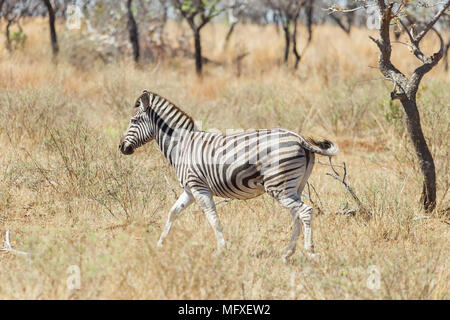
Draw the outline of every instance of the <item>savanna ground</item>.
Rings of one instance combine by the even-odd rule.
[[[25,48],[10,54],[2,49],[0,59],[0,235],[2,243],[6,230],[10,230],[12,248],[32,253],[27,256],[0,251],[0,298],[7,299],[218,299],[449,299],[449,127],[450,75],[439,65],[424,79],[418,97],[424,131],[435,160],[438,179],[438,202],[436,211],[427,218],[420,205],[421,177],[412,145],[404,128],[401,105],[388,99],[392,84],[382,79],[376,67],[377,48],[367,37],[370,31],[353,29],[350,38],[336,27],[316,26],[313,41],[306,51],[297,71],[279,64],[283,49],[282,35],[276,33],[275,28],[239,25],[227,50],[222,49],[226,26],[208,25],[203,32],[204,53],[208,58],[230,63],[220,67],[206,65],[203,81],[196,78],[192,60],[176,58],[138,67],[126,59],[106,65],[100,62],[85,63],[89,53],[80,56],[78,67],[76,52],[70,49],[70,34],[59,25],[61,52],[56,66],[52,61],[46,21],[28,21],[23,25],[28,37]],[[315,208],[314,235],[318,259],[310,259],[303,253],[301,236],[297,252],[286,265],[280,260],[291,234],[291,215],[266,195],[249,201],[220,202],[218,209],[230,249],[221,256],[216,255],[216,243],[212,230],[196,203],[179,217],[162,250],[155,246],[175,197],[172,187],[180,194],[175,174],[154,143],[147,145],[128,158],[118,152],[118,142],[127,125],[134,101],[144,88],[166,97],[202,123],[203,129],[239,129],[283,127],[309,135],[329,138],[340,146],[340,154],[333,161],[347,164],[349,182],[373,217],[367,221],[359,214],[348,216],[336,213],[348,202],[351,209],[357,207],[342,184],[326,175],[331,169],[317,163],[310,179],[322,201],[322,212]],[[417,64],[405,46],[395,43],[393,61],[403,70],[412,70]],[[68,267],[77,265],[81,272],[81,286],[78,291],[67,288]],[[242,75],[238,78],[231,60],[239,50],[248,50],[251,54],[243,60]],[[379,290],[367,285],[371,280],[371,266],[380,272]],[[422,47],[429,53],[436,47],[431,35]],[[172,25],[170,32],[175,39],[178,29]],[[318,197],[313,193],[312,200],[318,205]]]

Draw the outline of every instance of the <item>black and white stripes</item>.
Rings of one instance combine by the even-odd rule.
[[[121,141],[119,148],[125,154],[132,154],[135,149],[154,138],[164,155],[175,168],[180,184],[185,190],[169,212],[169,217],[158,244],[161,246],[170,229],[178,213],[195,200],[199,203],[213,227],[218,241],[219,249],[225,245],[212,196],[236,199],[250,199],[266,192],[277,200],[285,207],[290,208],[294,224],[294,231],[288,248],[283,257],[285,259],[295,251],[296,241],[300,232],[300,221],[304,223],[306,249],[313,251],[312,232],[312,209],[300,200],[302,191],[313,168],[315,153],[327,156],[335,156],[338,151],[337,146],[326,140],[318,142],[311,139],[305,139],[301,135],[285,129],[267,129],[225,134],[201,131],[197,129],[192,118],[167,100],[156,94],[145,91],[136,102],[134,114],[131,119],[130,124]]]

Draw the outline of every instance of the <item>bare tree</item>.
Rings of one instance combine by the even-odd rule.
[[[226,48],[237,23],[242,19],[244,12],[245,9],[249,8],[249,4],[247,3],[246,2],[244,6],[244,3],[240,4],[238,0],[229,0],[227,1],[230,6],[230,7],[227,11],[227,20],[229,24],[229,28],[226,35],[224,44],[224,48]]]
[[[13,48],[11,37],[11,27],[16,24],[21,34],[23,32],[22,28],[20,24],[20,20],[27,11],[27,6],[28,4],[26,0],[17,1],[9,0],[0,0],[0,17],[4,18],[6,22],[5,32],[6,42],[6,49],[10,52]]]
[[[433,27],[439,19],[446,11],[450,5],[450,0],[446,1],[441,10],[428,22],[420,33],[414,35],[412,31],[408,30],[405,24],[399,16],[399,13],[407,7],[407,1],[402,1],[401,6],[394,15],[393,10],[394,3],[386,4],[386,0],[377,0],[376,4],[380,20],[379,38],[369,37],[375,42],[379,49],[378,65],[381,73],[388,80],[395,84],[391,93],[391,99],[396,99],[400,100],[405,113],[407,129],[413,143],[422,173],[423,177],[423,185],[422,196],[424,208],[427,212],[433,211],[436,205],[436,177],[434,161],[422,131],[419,113],[416,100],[416,94],[423,76],[431,70],[439,61],[443,57],[444,51],[444,44],[441,34]],[[406,32],[410,41],[409,45],[413,53],[423,64],[415,69],[409,78],[392,64],[391,57],[390,24],[394,18]],[[430,56],[426,56],[421,50],[419,46],[420,42],[431,29],[438,37],[440,41],[440,47],[439,51]]]
[[[309,44],[312,40],[312,34],[313,36],[312,29],[313,21],[314,5],[314,1],[312,0],[307,0],[306,5],[305,3],[306,22],[307,22],[308,38],[307,43]]]
[[[143,31],[142,34],[143,36],[141,40],[142,46],[141,51],[144,59],[146,57],[153,59],[173,54],[176,52],[165,40],[165,27],[168,19],[169,11],[172,6],[170,1],[162,0],[155,1],[153,0],[139,0],[138,3],[136,15],[136,19],[139,20],[139,30]]]
[[[0,9],[1,17],[5,19],[6,21],[5,33],[6,41],[6,49],[11,52],[11,44],[10,29],[12,24],[17,23],[20,16],[15,9],[15,3],[11,1],[2,0],[0,3]],[[20,28],[20,24],[18,24],[19,26]]]
[[[50,1],[51,0],[42,0],[44,3],[47,9],[49,17],[50,36],[52,48],[53,56],[56,57],[59,51],[59,49],[56,31],[55,24],[55,11]]]
[[[214,18],[229,7],[218,8],[219,0],[173,0],[173,3],[176,9],[180,12],[182,16],[188,23],[193,33],[194,38],[195,60],[196,71],[197,75],[201,76],[203,63],[200,32],[202,28]]]
[[[127,26],[128,28],[130,41],[132,45],[133,51],[133,55],[135,62],[139,62],[140,53],[139,40],[138,29],[132,10],[132,0],[127,0],[127,11],[128,19]]]
[[[306,4],[306,0],[266,0],[267,6],[271,8],[280,18],[285,39],[284,63],[288,63],[291,41],[292,38],[292,49],[296,60],[295,63],[295,68],[297,68],[300,61],[301,57],[297,49],[297,45],[296,41],[297,37],[297,27],[298,21],[302,7]],[[291,30],[293,24],[293,31]]]

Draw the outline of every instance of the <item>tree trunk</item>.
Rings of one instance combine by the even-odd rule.
[[[224,46],[225,48],[227,47],[232,34],[237,23],[237,21],[236,21],[232,23],[227,33],[225,38],[225,42]]]
[[[279,34],[280,30],[279,31],[280,24],[279,17],[277,12],[274,12],[273,19],[274,24],[276,28],[276,31],[277,35]]]
[[[299,68],[298,67],[298,65],[301,59],[301,55],[298,53],[297,48],[297,40],[296,42],[297,34],[297,19],[295,19],[294,22],[294,29],[292,37],[293,45],[293,53],[295,57],[295,69]]]
[[[407,129],[413,143],[423,177],[423,184],[422,197],[424,208],[427,212],[432,212],[436,205],[436,175],[434,161],[422,131],[419,112],[416,104],[415,97],[401,100],[405,113]]]
[[[450,6],[450,1],[426,24],[423,30],[417,36],[409,33],[404,23],[400,23],[403,29],[408,33],[413,54],[424,63],[416,68],[409,79],[393,65],[390,59],[391,55],[390,27],[393,16],[391,14],[394,3],[385,4],[385,0],[377,0],[378,13],[380,18],[379,38],[377,39],[370,37],[376,44],[380,51],[378,59],[378,63],[379,69],[383,76],[394,83],[394,87],[391,93],[391,99],[398,99],[401,101],[405,114],[407,129],[413,143],[423,177],[422,199],[424,208],[426,212],[432,212],[436,206],[436,175],[434,161],[423,134],[420,121],[420,117],[416,101],[416,94],[423,76],[433,68],[439,61],[442,57],[444,49],[443,40],[437,31],[441,43],[440,50],[427,58],[420,49],[419,44],[428,31],[432,29],[434,25],[442,15]]]
[[[202,74],[202,58],[201,45],[200,30],[201,29],[197,28],[193,30],[194,34],[194,38],[195,56],[196,72],[198,76],[201,76]]]
[[[55,56],[58,54],[59,50],[56,31],[55,26],[55,12],[50,2],[50,0],[43,0],[44,3],[47,8],[49,15],[49,19],[50,35],[52,48],[53,56]]]
[[[8,21],[6,27],[5,35],[6,37],[6,49],[9,51],[11,51],[12,48],[11,47],[10,29],[11,23],[12,25],[12,21]]]
[[[312,38],[312,33],[313,15],[313,0],[308,0],[307,5],[305,9],[307,18],[308,39],[307,43],[309,44],[311,42]]]
[[[288,62],[290,46],[290,33],[289,23],[287,23],[287,24],[283,26],[283,29],[285,37],[285,48],[284,59],[284,63],[286,63]]]
[[[448,71],[449,68],[448,63],[448,53],[450,46],[450,40],[449,38],[447,45],[445,46],[443,60],[444,58],[444,70],[447,71]]]
[[[132,12],[131,5],[132,7],[132,0],[128,0],[127,2],[128,20],[128,26],[130,42],[131,42],[133,50],[134,61],[138,63],[140,55],[139,41],[138,32],[138,28]]]

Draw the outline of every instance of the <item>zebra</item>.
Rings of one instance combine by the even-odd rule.
[[[295,252],[297,240],[301,231],[301,222],[304,230],[304,247],[307,253],[314,255],[314,248],[312,232],[313,209],[301,200],[301,195],[314,166],[315,154],[332,157],[338,153],[337,145],[327,140],[317,141],[311,138],[305,138],[299,134],[282,128],[256,130],[227,134],[199,130],[191,117],[168,100],[158,94],[144,90],[134,104],[134,111],[128,127],[120,141],[119,148],[124,155],[131,155],[137,148],[154,139],[165,157],[175,169],[178,180],[183,192],[169,211],[167,221],[157,244],[158,248],[162,246],[180,212],[196,201],[201,208],[214,231],[219,253],[226,245],[213,196],[234,199],[250,199],[266,193],[275,199],[284,207],[290,209],[293,223],[293,232],[287,248],[282,256],[284,262]]]

